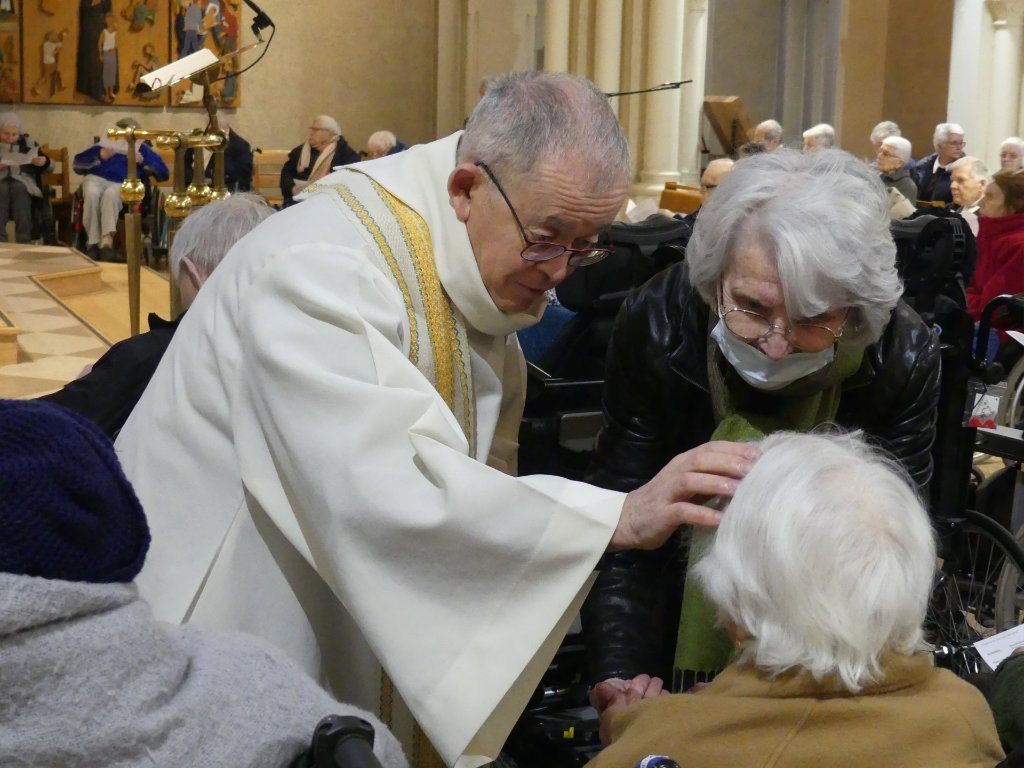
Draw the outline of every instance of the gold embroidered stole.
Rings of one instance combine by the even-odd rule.
[[[410,333],[408,358],[430,382],[456,417],[469,444],[469,456],[476,456],[476,424],[469,344],[465,323],[441,285],[434,260],[430,231],[421,216],[368,176],[352,170],[343,183],[309,186],[307,194],[328,193],[369,243],[378,268],[393,282],[403,299]],[[443,768],[444,764],[420,727],[416,724],[413,735],[413,768]],[[384,723],[391,726],[394,692],[393,683],[382,668],[379,715]]]

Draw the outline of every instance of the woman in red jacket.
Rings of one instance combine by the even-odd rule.
[[[980,204],[977,242],[978,254],[977,265],[971,284],[967,289],[968,311],[976,323],[986,303],[996,296],[1007,293],[1024,293],[1024,170],[997,173],[986,188]]]

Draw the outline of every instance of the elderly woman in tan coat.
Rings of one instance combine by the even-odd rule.
[[[840,768],[886,765],[956,768],[995,765],[1003,756],[991,713],[980,692],[948,671],[933,668],[929,654],[918,652],[936,558],[930,519],[904,476],[857,437],[782,433],[775,433],[761,443],[762,454],[735,493],[708,554],[694,569],[738,648],[735,661],[701,692],[661,696],[657,683],[645,689],[641,680],[624,683],[602,715],[602,737],[612,741],[589,768],[633,767],[649,755],[666,755],[685,768],[830,766]]]

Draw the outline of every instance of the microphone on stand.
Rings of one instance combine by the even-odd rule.
[[[245,4],[251,8],[255,15],[251,28],[258,40],[262,42],[261,30],[276,27],[270,18],[256,3],[251,0],[244,0]]]
[[[641,94],[666,90],[677,89],[684,84],[693,83],[692,79],[687,80],[663,83],[653,87],[637,90],[609,93],[604,94],[608,98],[626,95]]]

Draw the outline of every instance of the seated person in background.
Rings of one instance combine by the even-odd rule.
[[[1024,165],[1024,139],[1017,137],[1009,137],[1002,142],[999,153],[1001,170],[1006,171],[1011,171],[1021,169]]]
[[[899,193],[909,210],[901,215],[894,215],[893,218],[904,218],[912,214],[916,208],[916,204],[918,192],[916,183],[906,166],[910,159],[912,150],[912,144],[901,136],[890,136],[882,139],[875,161],[881,180],[886,187]]]
[[[951,191],[953,200],[952,211],[959,214],[967,223],[974,235],[978,235],[979,227],[978,212],[985,188],[990,180],[990,176],[987,166],[977,157],[965,156],[951,163],[949,167],[951,174]]]
[[[933,142],[936,152],[920,159],[913,166],[912,173],[917,181],[919,200],[946,205],[952,203],[950,164],[964,155],[965,140],[963,128],[955,123],[942,123],[937,125],[933,137]]]
[[[872,130],[870,134],[870,140],[875,150],[876,154],[881,150],[883,140],[889,137],[902,137],[901,128],[895,122],[886,120],[878,123]]]
[[[288,207],[295,203],[294,197],[311,183],[330,173],[334,167],[357,162],[361,159],[356,151],[350,147],[342,135],[338,123],[331,116],[321,115],[314,118],[309,129],[309,136],[306,142],[294,148],[289,154],[288,158],[281,171],[281,188],[284,201],[282,207]]]
[[[978,211],[979,219],[977,242],[977,263],[971,283],[967,288],[968,312],[977,323],[986,304],[997,295],[1024,293],[1024,171],[998,172],[986,186]]]
[[[770,149],[766,143],[762,141],[751,140],[739,146],[736,151],[737,159],[740,159],[765,152],[770,151]]]
[[[701,211],[683,263],[665,269],[627,297],[616,320],[608,351],[603,400],[606,424],[599,434],[589,480],[602,487],[630,491],[651,479],[678,454],[701,445],[755,438],[780,430],[808,430],[827,422],[862,431],[901,462],[919,488],[926,488],[932,472],[931,452],[939,390],[939,348],[933,332],[902,300],[886,196],[874,168],[838,149],[808,153],[782,149],[740,161]],[[677,680],[675,690],[724,667],[732,645],[713,628],[714,615],[700,612],[700,596],[684,578],[686,550],[678,536],[656,551],[606,554],[583,610],[584,637],[592,681],[645,675]],[[688,531],[698,552],[706,539],[696,528]]]
[[[752,140],[763,143],[769,151],[780,148],[783,140],[783,130],[781,124],[775,120],[770,119],[761,122],[755,128],[753,133]]]
[[[969,767],[994,765],[1003,755],[991,713],[980,691],[947,670],[936,669],[922,643],[922,628],[933,579],[936,551],[929,517],[904,475],[857,437],[778,433],[761,442],[762,454],[734,494],[707,554],[694,571],[737,649],[736,660],[699,693],[659,696],[657,686],[613,689],[602,715],[602,733],[612,744],[588,765],[592,768],[633,766],[650,754],[666,755],[687,768],[826,765],[836,768],[861,768],[872,765]]]
[[[118,258],[113,246],[113,239],[116,232],[117,221],[122,208],[121,185],[127,176],[127,142],[103,138],[97,143],[76,155],[73,161],[73,170],[84,177],[81,186],[83,198],[83,223],[87,236],[87,256],[111,262]],[[137,142],[136,149],[137,174],[141,180],[151,176],[160,181],[169,179],[169,171],[160,156],[145,142]],[[122,128],[131,127],[138,128],[138,122],[131,118],[126,118],[117,122],[116,126]]]
[[[0,400],[0,591],[4,620],[0,635],[0,669],[6,702],[0,748],[0,764],[74,768],[78,766],[286,766],[306,749],[317,721],[329,714],[353,714],[375,725],[375,752],[387,767],[407,768],[396,738],[371,714],[334,700],[274,647],[253,637],[156,622],[132,582],[144,564],[150,540],[146,517],[108,439],[88,421],[59,407],[35,402]]]
[[[227,142],[224,153],[225,188],[232,193],[250,191],[252,187],[253,167],[252,145],[234,131],[227,117],[221,117],[219,121],[220,126],[227,136]],[[212,186],[214,180],[214,153],[209,152],[204,174],[205,181]],[[189,149],[186,153],[185,165],[186,175],[186,184],[191,184],[193,172],[193,150]]]
[[[91,420],[109,437],[115,437],[141,396],[175,333],[182,316],[167,322],[152,312],[149,316],[149,331],[116,343],[92,367],[90,371],[58,391],[38,399],[69,408]],[[274,211],[260,195],[240,193],[225,199],[208,203],[185,218],[174,239],[168,256],[169,268],[179,291],[183,310],[188,310],[198,291],[234,244]]]
[[[405,144],[399,141],[395,135],[390,131],[383,130],[374,133],[368,138],[366,157],[368,159],[374,159],[399,152],[406,148]]]
[[[682,220],[687,223],[692,231],[701,209],[711,198],[720,183],[732,170],[735,162],[728,158],[718,158],[709,162],[700,179],[701,206],[689,214],[675,214],[674,217]]]
[[[1020,695],[1024,687],[1024,647],[1019,647],[999,665],[995,672],[990,690],[987,697],[991,706],[1002,745],[1007,754],[1017,749],[1019,756],[1024,759],[1024,698]]]
[[[7,242],[7,222],[12,217],[15,224],[15,238],[18,243],[29,243],[32,238],[32,212],[33,198],[48,206],[49,201],[44,198],[42,188],[42,175],[50,165],[49,159],[39,151],[39,145],[25,134],[20,118],[13,112],[0,113],[0,242]],[[32,156],[27,162],[9,165],[4,161],[16,155]]]
[[[836,140],[834,128],[830,125],[825,123],[820,123],[810,128],[803,132],[803,151],[807,153],[823,149],[834,148]]]

